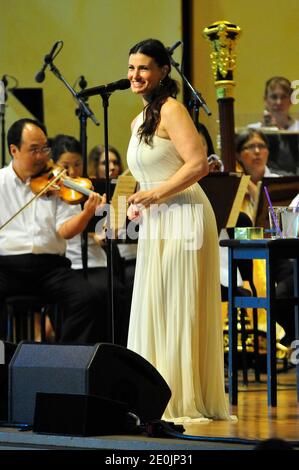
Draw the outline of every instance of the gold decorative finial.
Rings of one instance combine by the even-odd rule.
[[[217,95],[217,98],[229,98],[233,97],[233,88],[236,84],[233,80],[233,71],[236,65],[236,56],[234,52],[235,42],[241,31],[240,27],[227,21],[217,21],[203,30],[203,34],[205,38],[211,41],[213,50],[210,56],[212,60],[212,68],[214,76]]]

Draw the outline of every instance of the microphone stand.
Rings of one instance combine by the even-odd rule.
[[[106,220],[107,234],[106,238],[107,244],[107,277],[108,299],[108,314],[111,321],[111,341],[114,345],[115,337],[115,329],[114,306],[113,291],[114,293],[113,282],[113,252],[112,237],[113,235],[111,225],[110,203],[111,197],[110,185],[109,170],[109,165],[108,124],[108,116],[109,98],[111,93],[104,90],[99,93],[102,99],[102,102],[104,114],[104,138],[105,160],[105,190],[109,207],[107,211],[107,222]]]
[[[80,140],[82,149],[83,169],[83,176],[86,177],[87,175],[87,134],[86,130],[87,126],[87,118],[89,118],[93,121],[95,125],[99,126],[99,122],[85,101],[79,97],[75,91],[71,86],[65,79],[57,68],[53,63],[52,59],[49,63],[50,69],[53,73],[59,80],[63,82],[66,87],[70,92],[76,101],[79,109],[78,114],[80,122]],[[88,279],[88,231],[86,228],[81,235],[82,261],[84,278]]]
[[[80,140],[82,152],[83,168],[83,177],[88,177],[87,168],[87,117],[86,113],[80,105],[75,112],[79,119],[80,127]],[[83,273],[84,277],[88,280],[88,226],[81,234],[81,252]],[[79,83],[80,88],[83,89],[87,86],[87,82],[81,79]],[[86,99],[82,98],[83,103],[89,108],[86,102]],[[84,203],[81,203],[81,207],[83,208]]]
[[[6,152],[5,131],[5,111],[6,103],[5,105],[6,99],[6,91],[7,81],[5,76],[4,75],[2,80],[3,86],[3,104],[0,104],[0,108],[1,128],[1,149],[2,169],[5,165],[6,159]]]
[[[87,118],[89,118],[93,121],[95,125],[99,126],[100,124],[94,114],[91,110],[88,105],[83,99],[79,97],[75,91],[71,86],[65,79],[55,65],[54,65],[52,61],[49,63],[50,69],[57,78],[63,82],[66,87],[71,93],[74,98],[77,102],[79,109],[79,113],[78,113],[80,121],[80,140],[82,148],[83,166],[83,176],[87,176],[87,137],[86,130]]]
[[[191,94],[192,95],[191,106],[193,109],[192,118],[197,129],[198,129],[199,115],[199,110],[201,106],[209,117],[212,114],[200,92],[199,92],[195,89],[193,87],[181,70],[178,63],[174,61],[174,60],[170,54],[170,60],[171,64],[177,71],[183,80],[185,85],[188,87]]]
[[[6,158],[5,151],[5,104],[3,105],[1,105],[0,115],[1,121],[1,142],[2,158],[2,162],[1,167],[3,168],[5,165]]]

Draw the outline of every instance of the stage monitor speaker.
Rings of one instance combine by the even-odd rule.
[[[36,395],[33,429],[34,432],[50,434],[55,434],[85,436],[92,436],[131,433],[137,424],[128,409],[128,405],[117,401],[101,397],[90,395],[63,394],[43,393],[38,392]]]
[[[139,355],[124,347],[107,343],[98,343],[94,345],[73,345],[33,343],[24,341],[20,343],[9,365],[9,421],[16,423],[33,424],[36,392],[66,394],[94,395],[128,404],[130,411],[136,414],[143,423],[156,419],[160,419],[171,396],[171,392],[166,382],[156,369],[147,361]]]

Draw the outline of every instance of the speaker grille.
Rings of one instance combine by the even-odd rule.
[[[88,391],[88,376],[89,366],[93,356],[98,346],[64,345],[54,345],[35,343],[25,343],[20,343],[9,367],[9,419],[13,422],[22,422],[32,424],[37,391],[38,392],[80,394],[86,394]]]
[[[107,343],[98,343],[94,345],[61,345],[21,342],[18,347],[9,365],[9,421],[14,422],[33,423],[36,393],[43,393],[91,395],[126,403],[131,411],[138,415],[142,421],[149,421],[155,419],[160,419],[171,396],[171,392],[166,382],[156,369],[146,360],[134,352],[123,347]]]

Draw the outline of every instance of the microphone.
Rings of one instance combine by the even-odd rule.
[[[45,70],[50,63],[52,62],[54,54],[56,50],[60,44],[63,44],[63,41],[59,40],[61,41],[57,41],[52,48],[49,54],[47,54],[44,58],[44,64],[42,68],[35,76],[35,81],[39,83],[43,82],[45,78]]]
[[[180,40],[179,40],[177,41],[171,46],[166,48],[166,51],[167,49],[169,55],[171,56],[176,48],[182,44],[184,43]]]
[[[4,77],[6,76],[3,76],[3,78],[0,82],[0,115],[4,115],[5,111],[5,107],[6,97],[5,88],[6,86],[4,82]]]
[[[81,89],[85,89],[87,86],[87,82],[84,76],[83,75],[81,76],[80,77],[79,85]]]
[[[77,97],[83,98],[84,97],[104,94],[107,93],[112,93],[113,91],[120,90],[124,90],[130,88],[130,81],[127,79],[120,79],[120,80],[104,85],[86,89],[81,91],[77,93]]]
[[[8,83],[7,76],[8,75],[4,74],[1,80],[4,86],[5,87],[6,87]]]
[[[7,99],[7,97],[6,88],[8,84],[7,75],[4,74],[1,80],[0,81],[0,113],[1,115],[4,114],[5,108],[5,103]]]

